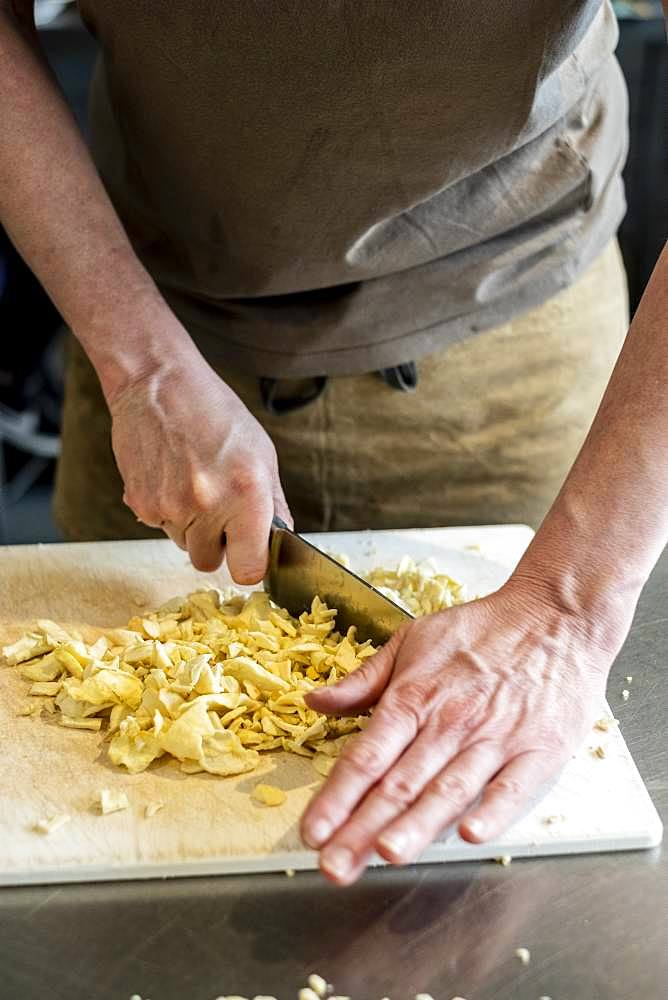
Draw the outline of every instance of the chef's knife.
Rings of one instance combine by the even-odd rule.
[[[357,637],[360,642],[370,639],[377,645],[384,644],[400,626],[414,617],[369,584],[291,530],[278,518],[274,518],[270,536],[270,560],[264,586],[274,602],[296,617],[309,608],[316,594],[331,608],[337,608],[337,630],[344,634],[351,625],[357,626]]]

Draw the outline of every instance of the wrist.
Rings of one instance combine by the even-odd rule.
[[[562,512],[553,510],[548,516],[518,565],[508,584],[511,590],[517,589],[570,620],[589,642],[615,655],[626,638],[646,576],[643,567],[624,560],[607,539],[603,528],[597,531],[590,525],[585,532],[577,532],[570,516],[562,516]]]
[[[108,405],[137,382],[148,378],[166,376],[201,358],[188,334],[153,285],[126,299],[120,308],[100,312],[81,328],[74,330],[95,369]]]
[[[587,644],[607,653],[614,659],[623,644],[631,625],[637,601],[637,595],[622,593],[606,580],[597,581],[594,577],[582,578],[574,565],[553,562],[548,566],[532,559],[519,565],[506,585],[506,591],[517,598],[518,604],[525,608],[528,603],[536,608],[538,615],[545,611],[548,621],[552,614],[558,615],[561,621],[569,623],[573,631]]]

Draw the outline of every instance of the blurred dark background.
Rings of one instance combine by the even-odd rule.
[[[62,321],[41,288],[15,252],[0,227],[0,513],[0,544],[59,540],[59,534],[51,518],[50,502],[54,471],[59,445],[59,424],[62,399]],[[636,307],[651,270],[668,235],[668,49],[660,2],[616,2],[622,37],[618,53],[629,86],[631,98],[631,149],[626,171],[628,213],[619,236],[628,273],[632,308]],[[73,5],[55,0],[42,0],[35,5],[45,51],[81,127],[86,132],[87,91],[96,53],[95,42],[83,28]]]

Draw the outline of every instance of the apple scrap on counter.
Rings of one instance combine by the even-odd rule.
[[[300,989],[297,994],[297,1000],[353,1000],[348,996],[344,996],[334,993],[334,987],[318,974],[314,973],[308,977],[308,985]],[[218,995],[214,1000],[252,1000],[237,994]],[[435,1000],[429,993],[419,993],[414,995],[414,1000]],[[253,1000],[278,1000],[274,995],[254,995]],[[139,994],[133,994],[129,1000],[143,1000]],[[452,1000],[466,1000],[461,997],[453,997]],[[387,996],[381,1000],[390,1000]],[[541,1000],[550,1000],[550,998],[541,998]]]
[[[351,997],[332,993],[334,987],[317,974],[312,974],[308,980],[309,985],[299,990],[297,996],[297,1000],[352,1000]],[[220,995],[214,1000],[252,1000],[237,994],[229,995]],[[435,1000],[429,993],[419,993],[414,995],[414,1000]],[[277,1000],[276,996],[262,995],[254,995],[253,1000]],[[139,994],[133,994],[128,1000],[143,1000]],[[464,997],[452,997],[452,1000],[465,1000]],[[550,997],[541,997],[540,1000],[550,1000]],[[390,1000],[387,996],[381,1000]]]
[[[18,714],[30,716],[52,715],[66,728],[104,732],[110,761],[136,775],[161,756],[173,756],[187,774],[204,772],[227,777],[255,770],[263,752],[282,750],[310,758],[318,775],[326,776],[348,737],[363,728],[369,716],[330,718],[307,707],[303,696],[318,686],[335,684],[376,652],[371,642],[357,642],[354,626],[343,635],[336,631],[336,609],[328,608],[316,595],[309,610],[296,618],[273,603],[265,592],[243,593],[208,589],[170,600],[155,611],[131,618],[126,627],[105,629],[93,643],[84,642],[80,633],[47,620],[38,620],[34,629],[1,650],[5,660],[30,682],[30,702]],[[404,558],[395,570],[376,569],[366,578],[417,616],[465,602],[463,586],[450,578]],[[282,803],[285,794],[268,786],[257,786],[255,798],[268,806]]]

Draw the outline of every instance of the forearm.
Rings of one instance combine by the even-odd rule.
[[[172,315],[147,272],[137,258],[99,178],[76,125],[42,57],[34,31],[13,11],[30,5],[0,3],[0,90],[3,95],[3,127],[0,142],[0,218],[14,244],[38,277],[72,330],[78,336],[97,370],[107,396],[111,396],[133,377],[174,351],[193,350],[189,339]]]
[[[637,312],[588,437],[558,497],[517,570],[544,580],[567,608],[584,611],[591,619],[634,606],[645,581],[668,539],[668,253],[668,247],[661,256]]]

